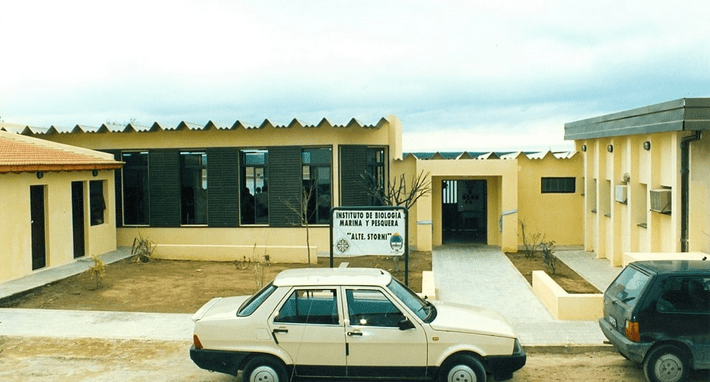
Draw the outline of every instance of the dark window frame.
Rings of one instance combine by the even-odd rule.
[[[315,195],[311,195],[307,208],[308,224],[323,225],[330,224],[330,210],[333,206],[333,170],[333,150],[332,146],[317,146],[313,147],[301,147],[302,191],[304,193],[313,188]],[[324,156],[318,155],[318,153],[328,150],[328,161],[323,161]],[[321,181],[322,175],[327,173],[327,183]]]
[[[193,150],[180,150],[179,165],[180,187],[180,224],[183,226],[207,226],[209,221],[208,217],[209,213],[208,198],[209,189],[207,175],[208,160],[207,155],[207,151],[203,149],[195,149]],[[200,159],[197,164],[186,162],[189,156],[199,156]],[[195,178],[196,172],[199,172],[199,178]],[[202,191],[203,195],[198,195],[197,191]],[[190,175],[193,179],[189,179]]]
[[[105,180],[91,180],[89,183],[90,207],[90,225],[92,226],[101,225],[106,223],[105,215],[107,207],[105,200]]]
[[[541,177],[541,193],[546,194],[565,194],[576,193],[576,177]]]
[[[239,148],[239,154],[240,166],[239,170],[240,174],[240,225],[269,225],[269,148]],[[263,154],[263,161],[259,162],[251,162],[246,159],[249,154]],[[257,180],[259,170],[261,170],[261,184]],[[252,171],[251,184],[250,184],[248,173],[250,169]]]
[[[121,207],[121,220],[122,226],[150,226],[150,155],[149,150],[126,150],[121,152],[121,160],[125,163],[121,170],[121,199],[122,203]],[[126,176],[126,171],[144,172],[142,193],[140,187],[136,187],[135,190],[127,193],[126,179],[134,180],[135,176]],[[136,164],[126,157],[136,155],[145,156],[145,164]],[[136,220],[131,222],[126,220],[126,211],[135,211]],[[141,213],[144,215],[142,220],[140,217]],[[140,208],[141,204],[144,207]]]

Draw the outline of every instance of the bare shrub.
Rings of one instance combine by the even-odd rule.
[[[105,275],[105,265],[103,260],[96,255],[92,253],[91,257],[94,263],[93,265],[86,270],[86,273],[89,273],[91,277],[95,279],[96,283],[96,289],[100,289],[102,286],[102,280]]]

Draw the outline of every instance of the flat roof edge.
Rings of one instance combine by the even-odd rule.
[[[683,98],[680,99],[609,114],[591,118],[565,123],[565,140],[573,140],[620,136],[653,133],[688,130],[710,130],[710,98]]]

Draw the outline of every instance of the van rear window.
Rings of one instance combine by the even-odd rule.
[[[626,267],[610,286],[607,290],[607,294],[611,297],[630,306],[635,305],[637,297],[641,294],[649,279],[651,277],[631,267]]]

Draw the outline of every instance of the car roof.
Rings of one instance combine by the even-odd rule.
[[[632,262],[631,264],[638,268],[645,269],[646,271],[658,274],[675,273],[692,273],[690,272],[710,273],[710,261],[698,260],[656,260],[652,261],[642,261]]]
[[[276,286],[309,286],[332,285],[365,286],[385,286],[389,284],[392,278],[390,273],[381,269],[371,268],[300,268],[285,270],[278,274],[272,283]]]

